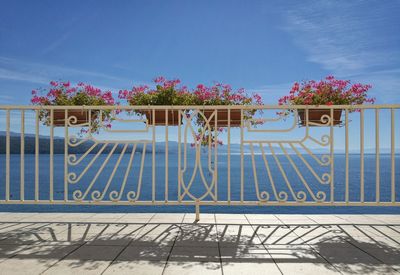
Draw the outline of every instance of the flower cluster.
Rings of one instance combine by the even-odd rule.
[[[158,77],[154,79],[155,87],[151,88],[146,85],[135,86],[130,90],[119,90],[119,98],[127,101],[131,105],[192,105],[195,103],[193,94],[189,92],[186,86],[180,86],[180,80],[178,79],[168,80],[163,77]]]
[[[327,76],[326,78],[320,81],[316,81],[312,80],[294,84],[289,94],[279,99],[279,105],[359,105],[365,103],[369,103],[373,104],[375,102],[375,98],[371,98],[367,96],[367,92],[372,86],[368,84],[364,85],[359,83],[351,84],[350,80],[341,80],[337,79],[333,76]]]
[[[33,105],[41,105],[64,106],[92,105],[96,106],[105,105],[114,105],[115,101],[112,95],[111,91],[104,92],[100,89],[87,84],[82,83],[78,83],[77,86],[71,86],[70,82],[61,82],[51,81],[49,90],[44,89],[34,90],[32,92],[33,97],[32,97],[31,101]]]
[[[195,89],[190,90],[185,86],[181,86],[181,81],[178,79],[169,80],[161,76],[154,79],[155,88],[151,88],[145,85],[136,86],[129,90],[121,90],[119,93],[119,99],[125,100],[131,105],[143,106],[144,105],[263,105],[261,95],[255,94],[251,95],[247,94],[243,88],[234,91],[230,85],[218,83],[211,86],[207,86],[203,84],[197,85]],[[201,142],[203,146],[210,141],[214,144],[217,138],[217,134],[224,129],[214,129],[211,124],[211,129],[207,134],[201,135],[200,132],[196,135],[196,141]],[[252,118],[257,110],[244,110],[244,119]],[[195,121],[197,125],[204,127],[205,121],[203,116],[198,114]],[[139,110],[134,113],[143,114]],[[252,121],[253,124],[258,124],[260,123]],[[221,143],[218,139],[217,144]]]
[[[201,105],[263,105],[262,100],[259,94],[248,95],[243,88],[234,91],[230,85],[218,83],[210,87],[208,87],[202,84],[197,85],[197,86],[193,93],[196,97],[196,104]]]
[[[46,106],[81,106],[85,105],[92,106],[107,106],[114,105],[115,101],[111,91],[104,91],[91,85],[80,82],[76,86],[72,86],[70,82],[56,81],[51,81],[49,89],[42,88],[32,91],[32,97],[31,102],[33,105]],[[92,110],[93,118],[91,128],[92,132],[98,132],[100,126],[100,122],[98,117],[99,111],[97,110]],[[111,127],[111,111],[103,110],[103,119],[102,124],[106,127]],[[46,125],[50,125],[50,113],[47,109],[40,112],[40,118]],[[84,128],[81,132],[85,132]]]

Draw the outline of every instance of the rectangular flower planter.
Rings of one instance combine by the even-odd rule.
[[[154,125],[159,126],[165,126],[166,122],[166,114],[165,110],[155,110],[154,113],[154,118],[153,115],[153,110],[141,110],[140,113],[144,114],[146,117],[148,121],[149,125],[153,125],[153,119],[154,121]],[[174,126],[179,125],[179,110],[168,110],[168,125],[170,126]],[[181,115],[181,125],[183,121],[182,116]]]
[[[231,109],[230,112],[230,126],[233,127],[240,127],[241,123],[241,110],[239,109]],[[228,110],[217,110],[217,127],[228,127]],[[208,120],[212,115],[214,111],[214,110],[204,110],[204,115]],[[215,116],[213,116],[210,120],[210,126],[214,126],[215,124]]]
[[[70,120],[70,124],[73,125],[77,125],[87,123],[89,122],[89,110],[77,109],[70,109],[68,110],[67,111],[67,116],[68,118],[72,117],[76,117],[76,122],[75,120],[71,118]],[[65,110],[59,109],[53,111],[53,126],[58,127],[66,126],[65,125]],[[91,119],[93,120],[97,118],[97,112],[96,112],[92,110],[91,113]]]
[[[309,109],[308,116],[308,121],[313,123],[317,123],[321,125],[313,125],[309,124],[309,126],[329,126],[331,125],[328,119],[323,119],[323,115],[324,116],[330,117],[331,112],[330,109]],[[342,111],[341,109],[337,109],[333,110],[333,125],[338,125],[342,123],[341,119]],[[300,118],[300,125],[305,126],[307,125],[306,116],[306,110],[299,109],[298,114]]]

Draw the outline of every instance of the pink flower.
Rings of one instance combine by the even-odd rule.
[[[155,84],[156,83],[161,83],[165,82],[165,78],[161,76],[157,77],[154,79]]]

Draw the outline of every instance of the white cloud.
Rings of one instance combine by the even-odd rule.
[[[301,1],[286,12],[287,25],[283,28],[292,35],[295,42],[303,48],[308,55],[308,60],[321,65],[325,69],[339,75],[346,75],[356,72],[365,72],[369,70],[396,65],[400,60],[400,50],[398,46],[398,34],[389,30],[394,28],[393,23],[399,25],[398,21],[393,16],[400,8],[400,1],[395,1],[382,3],[381,1]]]
[[[143,84],[144,82],[120,77],[95,71],[91,71],[67,67],[62,66],[22,61],[17,59],[0,56],[0,79],[43,84],[49,83],[49,81],[61,79],[76,82],[80,81],[92,83],[97,86],[110,90],[117,91],[122,88],[130,87],[135,84]]]
[[[42,76],[37,75],[29,73],[21,72],[13,70],[6,69],[4,68],[0,68],[0,78],[2,79],[20,81],[36,83],[43,84],[48,83],[48,79]]]

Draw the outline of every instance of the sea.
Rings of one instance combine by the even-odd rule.
[[[329,183],[331,165],[321,165],[322,155],[311,156],[281,155],[254,155],[246,154],[242,162],[239,154],[231,154],[228,170],[228,155],[221,154],[208,158],[205,154],[197,166],[194,155],[188,155],[185,162],[181,156],[181,169],[184,186],[181,191],[187,190],[184,200],[190,201],[201,196],[204,200],[213,200],[212,194],[222,201],[228,200],[228,172],[230,176],[230,200],[239,202],[241,195],[241,177],[243,169],[243,196],[245,201],[257,201],[268,196],[270,201],[274,201],[287,195],[287,201],[294,201],[294,197],[310,202],[323,198],[329,202],[332,193],[335,201],[344,201],[346,193],[346,160],[344,154],[335,154],[333,180],[334,184],[333,194]],[[73,200],[74,196],[81,194],[88,200],[96,196],[108,201],[113,190],[122,200],[127,201],[128,193],[139,200],[148,201],[152,199],[153,179],[155,199],[160,201],[177,199],[178,189],[178,175],[179,159],[176,153],[169,153],[167,169],[164,153],[153,154],[137,152],[133,155],[131,168],[129,170],[130,154],[103,154],[93,161],[94,155],[76,155],[76,159],[82,161],[76,165],[68,165],[68,172],[73,180],[76,175],[76,183],[68,183],[68,199]],[[284,214],[293,213],[302,214],[371,214],[375,213],[386,214],[400,214],[400,207],[388,206],[303,206],[299,203],[294,206],[273,206],[267,203],[257,206],[201,206],[201,213],[261,213]],[[194,206],[140,206],[133,203],[129,205],[38,205],[0,204],[0,211],[19,212],[116,212],[123,213],[146,212],[194,212]],[[35,154],[25,154],[24,159],[24,199],[29,200],[35,199],[35,183],[38,182],[39,198],[45,200],[49,198],[50,186],[50,155],[42,154],[38,156],[38,167],[35,166]],[[392,190],[391,154],[381,154],[379,158],[379,200],[387,202],[391,200]],[[367,153],[364,157],[364,201],[375,201],[377,188],[376,181],[376,155]],[[360,154],[350,154],[348,175],[349,197],[351,201],[360,201],[361,193]],[[10,157],[10,200],[19,200],[21,193],[21,156],[13,153]],[[62,200],[64,196],[64,154],[54,154],[53,159],[53,187],[55,200]],[[6,181],[6,155],[0,155],[0,199],[4,201]],[[395,155],[395,199],[400,202],[400,154]],[[36,167],[39,172],[37,179],[35,175]],[[168,192],[165,191],[168,183]],[[152,167],[154,161],[154,172]]]

